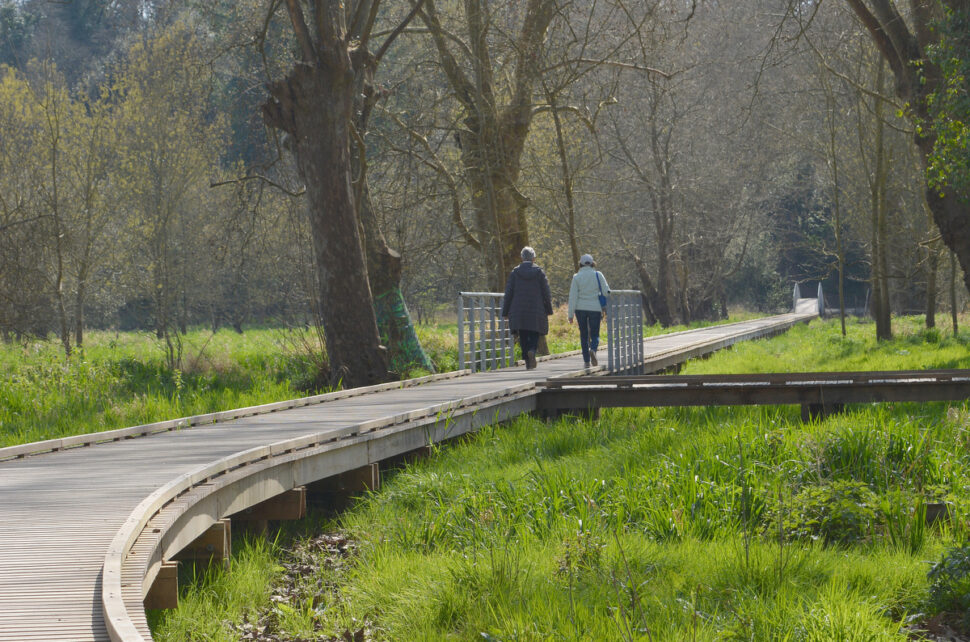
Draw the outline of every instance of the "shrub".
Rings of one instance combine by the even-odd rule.
[[[871,532],[876,513],[874,508],[878,499],[865,483],[851,480],[838,480],[817,486],[804,487],[793,499],[793,503],[783,520],[786,535],[794,539],[821,539],[824,544],[847,544],[861,540]]]
[[[970,627],[970,542],[966,542],[945,552],[940,561],[934,564],[928,573],[928,577],[931,581],[928,610],[934,613],[948,612],[963,614],[963,627]]]

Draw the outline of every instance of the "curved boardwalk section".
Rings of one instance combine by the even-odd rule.
[[[294,487],[368,465],[534,409],[537,380],[583,373],[581,358],[577,353],[541,361],[536,371],[517,368],[471,375],[434,377],[416,386],[385,386],[360,394],[336,394],[220,416],[237,418],[185,428],[164,432],[130,439],[124,437],[149,431],[101,433],[122,440],[100,443],[89,437],[0,450],[0,641],[150,639],[141,602],[163,563],[217,521]],[[777,334],[815,314],[805,312],[654,337],[643,342],[646,370],[654,371],[742,340]]]

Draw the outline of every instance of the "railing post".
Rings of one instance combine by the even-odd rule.
[[[478,365],[478,361],[475,357],[475,297],[471,296],[467,300],[471,304],[468,309],[468,366],[474,373]]]
[[[797,312],[797,304],[799,299],[801,298],[800,287],[797,282],[794,287],[793,296],[793,305],[792,310]]]
[[[644,338],[643,329],[643,323],[644,319],[642,298],[638,297],[638,304],[637,308],[638,312],[637,325],[637,364],[638,362],[637,374],[643,374],[644,353],[643,342]]]
[[[510,330],[506,319],[502,316],[501,321],[502,330],[503,352],[504,366],[507,367],[514,365],[514,346]],[[500,307],[504,306],[504,296],[499,300],[503,303]]]
[[[607,315],[608,337],[608,371],[615,372],[618,365],[617,360],[618,355],[616,330],[617,326],[617,317],[616,300],[612,294],[608,297]]]
[[[617,339],[617,355],[616,357],[617,371],[621,373],[624,366],[623,357],[623,304],[622,295],[618,295],[617,300],[617,304],[615,309],[616,315],[616,328],[615,335]]]
[[[483,371],[487,370],[486,353],[485,320],[485,312],[486,296],[479,296],[479,320],[480,324],[479,341],[479,370]]]
[[[488,317],[489,329],[491,330],[489,340],[491,345],[489,346],[488,365],[488,370],[498,370],[498,363],[495,356],[495,304],[490,301],[488,308]]]
[[[623,367],[625,372],[630,368],[632,360],[631,355],[632,348],[631,341],[631,333],[632,329],[630,325],[631,309],[628,296],[623,296],[623,342],[624,360]]]
[[[458,298],[457,318],[458,340],[459,370],[465,370],[465,358],[464,337],[465,333],[464,322],[464,298],[460,292]]]

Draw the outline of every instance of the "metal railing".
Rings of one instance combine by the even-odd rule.
[[[814,301],[817,306],[817,311],[819,316],[824,318],[825,312],[825,299],[821,281],[818,284],[816,297],[806,297],[802,295],[800,284],[796,283],[794,287],[793,296],[793,311],[797,313],[806,311],[809,307],[810,302]]]
[[[501,315],[504,294],[487,292],[459,292],[457,308],[459,368],[475,371],[493,370],[514,365],[514,343],[506,321]]]
[[[608,369],[610,373],[640,373],[643,362],[643,314],[641,292],[636,290],[611,290],[607,298],[607,335]]]
[[[514,365],[514,341],[506,320],[500,315],[505,294],[488,292],[460,292],[457,305],[459,369],[477,371],[493,370]],[[636,290],[612,290],[607,298],[606,341],[608,359],[607,368],[610,373],[639,374],[643,361],[643,315],[641,293]]]

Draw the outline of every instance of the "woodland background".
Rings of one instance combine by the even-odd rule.
[[[400,371],[395,334],[382,323],[407,307],[415,321],[433,320],[463,290],[501,289],[521,245],[533,244],[559,303],[564,301],[580,253],[591,252],[613,287],[643,290],[649,320],[666,325],[726,317],[729,305],[771,313],[789,307],[792,284],[822,281],[830,300],[875,310],[885,336],[890,313],[934,313],[962,309],[966,296],[960,262],[946,247],[926,199],[926,189],[967,193],[967,8],[960,2],[932,3],[937,47],[926,50],[944,77],[922,118],[900,96],[899,75],[874,42],[853,2],[602,0],[356,2],[338,11],[331,3],[266,0],[217,1],[1,0],[0,16],[0,334],[5,339],[56,334],[68,356],[83,348],[85,329],[155,331],[173,368],[181,366],[181,336],[191,327],[278,325],[323,327],[332,362],[348,364],[362,345],[354,312],[376,308],[382,343],[391,347],[390,371]],[[334,102],[336,132],[349,173],[321,178],[335,164],[314,151],[314,96]],[[303,95],[299,72],[336,69],[347,58],[348,75]],[[929,163],[913,143],[916,127],[940,134]],[[349,188],[352,218],[337,217],[332,186]],[[354,383],[387,376],[385,369],[348,377]],[[326,242],[352,253],[334,259]],[[299,122],[299,104],[309,105],[308,120]]]

